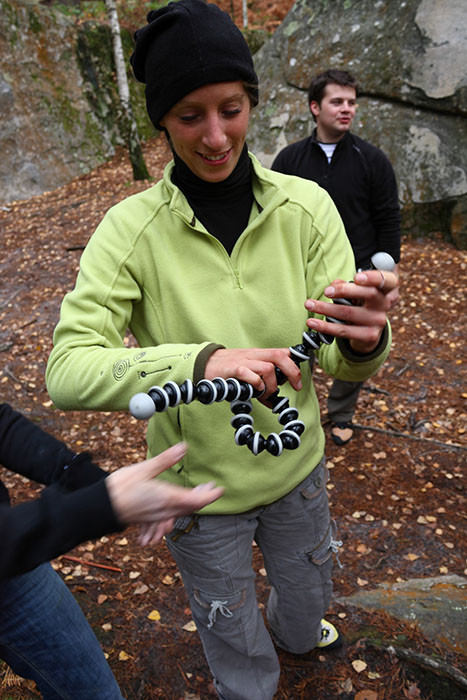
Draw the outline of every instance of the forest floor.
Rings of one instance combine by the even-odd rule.
[[[435,576],[466,575],[465,500],[461,480],[466,457],[465,304],[467,256],[434,234],[420,239],[403,239],[401,272],[401,300],[390,316],[395,340],[388,361],[362,392],[357,410],[355,438],[342,449],[327,441],[327,463],[330,470],[329,496],[343,546],[339,554],[343,568],[334,567],[335,599],[385,584]],[[44,372],[63,295],[73,287],[81,252],[106,210],[123,198],[149,186],[151,182],[133,183],[127,156],[121,149],[110,162],[54,191],[32,199],[0,206],[3,249],[0,265],[0,397],[78,451],[89,450],[101,465],[110,470],[145,458],[144,426],[125,413],[63,412],[55,409],[45,389]],[[212,700],[215,694],[178,571],[163,543],[151,550],[138,547],[135,527],[123,533],[80,546],[53,563],[78,599],[100,641],[127,700]],[[466,659],[451,647],[428,640],[414,623],[403,623],[383,612],[367,612],[333,601],[328,616],[340,629],[346,643],[339,651],[324,653],[315,650],[302,658],[280,653],[282,672],[276,700],[378,700],[463,698],[461,687],[419,666],[387,651],[390,645],[403,647],[465,671]],[[251,26],[275,30],[292,2],[249,2]],[[30,700],[40,696],[31,683],[15,682],[0,663],[0,700]],[[153,179],[158,180],[170,154],[162,137],[145,144],[145,157]],[[16,503],[35,497],[40,487],[3,470],[3,475]],[[269,590],[259,550],[254,548],[259,605],[264,608]],[[325,400],[331,380],[318,369],[314,380],[325,420]],[[240,1],[235,0],[235,20],[241,25]],[[228,12],[234,6],[224,1],[218,3]]]
[[[344,568],[335,568],[335,599],[360,590],[414,578],[466,573],[465,510],[461,479],[466,456],[465,303],[466,255],[436,235],[421,239],[403,239],[400,301],[390,316],[395,340],[388,361],[362,392],[357,411],[355,439],[341,449],[328,439],[327,458],[330,471],[329,495],[343,545],[340,558]],[[150,182],[133,183],[126,154],[121,149],[110,162],[54,191],[0,207],[0,225],[4,242],[0,270],[0,397],[79,451],[88,450],[108,470],[143,459],[145,452],[144,426],[126,413],[62,412],[53,407],[44,385],[44,372],[62,297],[73,286],[82,250],[105,211],[124,197],[149,186]],[[81,546],[53,563],[81,604],[97,634],[128,700],[214,698],[210,677],[179,574],[163,543],[151,550],[138,547],[134,527],[121,534]],[[466,663],[454,650],[428,641],[414,624],[401,623],[383,612],[367,613],[333,602],[328,617],[338,626],[347,642],[342,650],[325,654],[316,651],[302,658],[281,654],[282,674],[277,700],[307,700],[315,697],[366,700],[463,697],[460,689],[433,676],[364,641],[375,634],[385,647],[399,640],[417,651],[443,659],[456,668]],[[157,180],[170,155],[164,139],[157,138],[145,145],[145,154],[152,177]],[[6,481],[17,502],[34,497],[39,487],[7,472]],[[29,685],[7,686],[0,684],[0,698],[28,700],[39,696]],[[253,550],[260,606],[265,606],[268,588],[260,552]],[[314,378],[323,412],[330,379],[318,369]],[[354,661],[364,661],[365,671],[355,670]]]

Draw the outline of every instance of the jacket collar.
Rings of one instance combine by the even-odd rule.
[[[288,201],[289,197],[286,191],[276,184],[272,176],[272,172],[262,166],[256,157],[249,151],[249,157],[253,166],[252,173],[252,181],[254,197],[258,206],[259,211],[273,209]],[[184,195],[178,187],[172,182],[171,176],[174,165],[173,160],[168,163],[163,174],[163,181],[166,188],[170,202],[169,206],[171,210],[178,213],[188,224],[192,225],[195,219],[193,211]]]
[[[337,142],[336,149],[338,148],[340,150],[345,146],[353,141],[353,136],[351,131],[347,131],[339,141]],[[317,138],[317,128],[315,127],[310,137],[311,142],[315,144],[320,147]]]

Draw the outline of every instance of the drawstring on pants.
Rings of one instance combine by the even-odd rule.
[[[227,601],[213,600],[211,603],[211,607],[208,618],[209,622],[207,626],[208,630],[212,628],[216,619],[217,610],[225,617],[229,618],[233,616],[233,614],[227,606]]]
[[[330,548],[334,554],[339,567],[344,568],[340,561],[338,551],[339,548],[342,547],[343,543],[341,540],[336,540],[332,538],[331,539]]]

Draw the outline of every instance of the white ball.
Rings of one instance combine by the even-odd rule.
[[[395,262],[391,255],[385,252],[376,252],[371,258],[371,262],[375,269],[387,271],[392,271],[395,266]]]
[[[154,402],[148,394],[140,392],[134,395],[130,400],[129,405],[129,409],[133,417],[140,419],[149,419],[155,412],[155,406]]]

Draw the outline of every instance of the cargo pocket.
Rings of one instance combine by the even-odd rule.
[[[317,466],[302,485],[300,489],[301,501],[305,516],[305,520],[309,534],[309,552],[318,548],[321,550],[330,533],[330,517],[328,499],[326,488],[329,472],[323,461]]]
[[[236,592],[228,594],[204,591],[198,588],[193,588],[193,598],[198,607],[198,616],[205,622],[208,629],[212,629],[216,624],[216,628],[227,629],[237,626],[237,622],[233,620],[236,612],[241,611],[246,601],[246,590],[242,589]]]
[[[342,565],[338,557],[338,548],[342,546],[342,541],[336,539],[337,529],[336,522],[332,519],[330,519],[329,524],[320,542],[313,547],[307,550],[306,554],[311,562],[316,565],[319,566],[329,560],[333,553],[336,554],[336,559],[338,564],[342,569]]]

